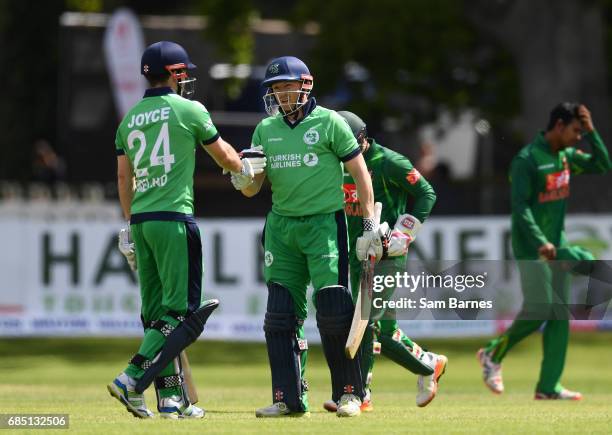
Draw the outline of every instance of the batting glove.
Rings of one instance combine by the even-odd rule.
[[[407,236],[409,240],[408,243],[412,243],[415,239],[416,235],[421,228],[422,224],[417,218],[409,214],[404,214],[399,216],[394,226],[393,232],[399,232]]]
[[[243,161],[248,160],[250,164],[253,169],[253,174],[256,175],[263,173],[266,167],[267,159],[263,151],[263,146],[259,145],[260,146],[252,146],[251,148],[243,150],[238,154]]]
[[[135,252],[135,245],[131,237],[131,233],[130,228],[128,223],[128,227],[120,230],[118,238],[118,248],[120,252],[124,255],[132,271],[136,271],[137,269],[136,259]]]
[[[407,253],[409,245],[409,237],[395,229],[391,230],[387,222],[383,222],[380,226],[379,231],[381,235],[381,240],[383,248],[383,254],[382,259],[386,259],[388,257],[393,257],[402,256]]]
[[[377,262],[383,257],[383,246],[381,238],[382,236],[380,225],[375,219],[369,218],[363,218],[364,231],[362,235],[356,239],[356,256],[361,261],[366,260],[371,255],[375,256]]]
[[[236,172],[231,172],[231,180],[232,184],[236,190],[241,190],[252,184],[255,175],[263,173],[265,169],[267,160],[263,152],[263,146],[257,146],[241,151],[239,154],[243,165],[240,173]]]

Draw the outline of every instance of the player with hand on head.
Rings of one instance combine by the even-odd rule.
[[[161,41],[147,47],[141,58],[141,72],[150,84],[143,98],[130,110],[121,122],[116,135],[119,197],[124,216],[129,225],[119,233],[119,249],[125,256],[132,270],[137,270],[142,298],[141,317],[145,331],[141,346],[124,371],[107,387],[111,395],[117,399],[136,417],[148,418],[154,415],[146,406],[143,392],[154,381],[160,415],[166,418],[202,418],[204,411],[190,403],[179,354],[200,335],[208,317],[219,303],[215,300],[204,301],[202,289],[202,248],[199,230],[193,216],[193,178],[196,148],[201,144],[217,163],[240,180],[252,180],[256,173],[262,172],[265,160],[252,163],[247,159],[242,160],[233,148],[220,137],[205,107],[200,103],[187,98],[193,96],[195,79],[188,74],[195,68],[183,47],[173,42]]]
[[[375,274],[393,275],[405,272],[409,245],[413,242],[421,226],[430,213],[436,199],[435,191],[423,176],[417,171],[406,157],[379,144],[372,138],[368,138],[366,123],[352,112],[340,111],[340,115],[346,120],[359,144],[372,180],[375,201],[382,203],[382,232],[385,233],[383,258],[374,269]],[[365,411],[372,411],[371,386],[375,354],[381,353],[418,376],[416,404],[421,407],[426,406],[436,395],[439,379],[446,369],[447,360],[445,356],[426,351],[405,335],[399,327],[393,309],[371,311],[371,321],[364,335],[360,350],[362,375],[367,396],[361,407]],[[349,234],[351,287],[353,298],[358,299],[361,266],[356,244],[360,230],[360,223],[363,210],[359,198],[355,193],[355,183],[350,173],[344,173],[345,212],[347,216]],[[414,206],[410,214],[406,211],[408,196],[414,197]],[[333,399],[323,405],[329,411],[335,411],[337,404]],[[389,299],[394,289],[385,289],[385,297]],[[394,224],[392,229],[388,223]]]
[[[581,247],[569,245],[565,235],[564,226],[567,199],[569,195],[570,176],[585,173],[605,173],[611,170],[612,166],[606,147],[594,127],[590,111],[583,105],[565,102],[556,106],[551,112],[546,132],[540,132],[533,142],[522,148],[512,161],[510,172],[512,212],[511,236],[513,252],[519,267],[524,298],[521,314],[505,332],[478,351],[477,357],[481,365],[485,384],[493,393],[500,394],[504,391],[501,363],[509,351],[520,341],[543,326],[543,353],[539,381],[536,387],[535,398],[541,400],[557,399],[568,400],[581,400],[582,394],[565,389],[560,383],[565,361],[569,337],[569,313],[555,314],[554,307],[568,307],[571,274],[559,266],[559,260],[576,265],[575,272],[590,275],[602,266],[601,262],[595,261],[593,255]],[[574,147],[584,137],[590,145],[593,154],[585,153]]]
[[[260,122],[254,131],[251,148],[242,153],[263,153],[268,158],[265,173],[255,177],[255,181],[247,186],[232,181],[248,198],[258,193],[266,175],[270,182],[272,190],[272,210],[268,213],[264,233],[264,275],[268,288],[268,297],[264,328],[272,378],[272,405],[255,411],[258,417],[308,416],[307,384],[304,378],[307,350],[303,325],[307,312],[306,287],[312,282],[317,322],[326,359],[331,373],[333,397],[338,403],[337,416],[355,416],[360,414],[360,406],[365,394],[358,360],[345,357],[344,348],[352,321],[354,306],[348,286],[348,251],[346,218],[344,214],[342,184],[343,165],[353,175],[364,210],[360,238],[366,255],[382,256],[382,246],[378,229],[375,224],[372,185],[363,157],[348,125],[335,111],[319,106],[310,94],[313,87],[313,78],[305,64],[295,57],[286,56],[273,59],[267,67],[263,85],[268,89],[264,99],[269,117]]]

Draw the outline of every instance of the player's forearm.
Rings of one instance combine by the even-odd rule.
[[[425,221],[430,214],[437,199],[435,192],[432,187],[429,183],[425,181],[421,189],[417,195],[415,195],[415,200],[413,209],[411,214],[418,219],[421,223]]]
[[[362,173],[359,177],[354,177],[358,196],[364,218],[374,218],[374,198],[372,186],[370,177],[368,172],[365,172],[365,174]]]
[[[602,139],[596,130],[594,130],[584,135],[591,146],[592,150],[592,154],[589,160],[589,168],[591,172],[605,173],[612,170],[612,163],[607,149]]]
[[[359,155],[345,163],[345,167],[353,178],[354,179],[360,204],[361,204],[362,214],[364,218],[374,218],[374,197],[371,178],[362,155]]]
[[[242,163],[238,155],[232,148],[231,150],[226,150],[225,154],[218,156],[213,156],[214,159],[220,167],[231,172],[240,172],[242,167]]]
[[[131,216],[131,205],[134,194],[134,177],[120,176],[118,178],[118,190],[119,198],[121,206],[125,220],[129,220]]]
[[[252,197],[256,195],[260,190],[262,185],[265,178],[265,173],[255,175],[253,183],[244,189],[241,190],[242,194],[247,197]]]
[[[530,207],[526,204],[513,204],[512,213],[516,223],[522,232],[527,235],[528,238],[533,249],[537,249],[548,242],[548,240],[536,222]]]
[[[231,145],[224,141],[224,140],[220,138],[214,142],[204,146],[205,151],[214,159],[218,166],[230,172],[240,172],[242,167],[242,163],[238,154]]]

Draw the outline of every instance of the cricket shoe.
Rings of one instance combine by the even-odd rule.
[[[361,408],[362,402],[356,395],[352,394],[345,394],[341,396],[341,397],[337,407],[336,415],[339,417],[355,417],[361,415]]]
[[[448,361],[447,357],[443,355],[439,355],[429,352],[429,357],[433,359],[433,363],[434,369],[432,374],[426,376],[422,375],[418,375],[417,384],[418,391],[416,397],[416,403],[418,407],[424,407],[430,403],[435,397],[437,393],[439,380],[445,372]]]
[[[134,417],[143,418],[151,418],[155,415],[146,407],[144,395],[136,393],[134,389],[136,382],[136,380],[123,373],[121,373],[113,382],[107,385],[107,388],[111,396],[119,400]]]
[[[303,417],[310,417],[310,412],[295,412],[291,411],[287,405],[283,402],[276,402],[271,405],[267,407],[261,408],[256,410],[256,417],[261,418],[269,418],[292,417],[298,418]]]
[[[549,393],[535,392],[535,400],[566,400],[577,401],[582,400],[583,396],[580,392],[571,391],[565,388],[563,388],[557,392],[553,393]]]
[[[203,409],[191,404],[186,407],[182,397],[175,395],[165,398],[161,398],[158,403],[158,410],[160,414],[160,417],[170,419],[195,419],[204,418],[205,412]]]
[[[493,393],[498,394],[503,393],[504,389],[501,364],[494,363],[491,359],[491,355],[482,348],[477,353],[477,358],[483,370],[483,379],[486,385]]]
[[[362,402],[361,407],[360,405],[361,412],[369,412],[373,411],[373,407],[371,399],[371,392],[368,388],[366,391],[366,395]],[[338,407],[337,403],[332,400],[324,401],[323,408],[329,412],[337,412]]]

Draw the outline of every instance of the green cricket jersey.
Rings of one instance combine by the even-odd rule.
[[[201,103],[186,99],[176,94],[169,88],[152,88],[146,91],[144,98],[129,111],[120,124],[116,134],[116,150],[118,155],[126,154],[130,161],[136,178],[136,187],[131,207],[132,215],[151,212],[172,212],[187,215],[193,214],[193,176],[195,165],[195,152],[198,144],[207,145],[217,140],[219,136],[207,110]]]
[[[606,147],[598,133],[594,131],[584,135],[592,148],[592,155],[571,147],[553,154],[543,132],[536,136],[535,140],[523,148],[512,161],[510,173],[512,214],[512,245],[515,257],[519,259],[538,259],[538,248],[548,242],[558,247],[567,244],[564,232],[564,223],[567,199],[570,192],[570,175],[584,173],[603,173],[609,171],[612,166]]]
[[[262,146],[267,159],[266,175],[270,181],[272,190],[272,211],[280,216],[294,217],[328,213],[340,210],[343,206],[342,175],[343,171],[341,162],[350,160],[359,154],[359,147],[348,125],[341,116],[334,111],[317,105],[313,97],[304,107],[306,116],[296,124],[292,124],[282,116],[268,117],[260,122],[255,129],[252,140],[253,146]]]
[[[408,194],[415,198],[414,209],[410,213],[422,222],[428,217],[435,202],[436,196],[432,187],[405,156],[384,147],[372,140],[369,148],[364,155],[365,161],[371,175],[375,201],[382,203],[381,223],[386,221],[392,228],[400,215],[406,213],[406,209]],[[362,212],[354,181],[350,174],[344,173],[344,189],[345,211],[347,216],[351,262],[356,261],[354,249],[356,239],[363,233]]]

